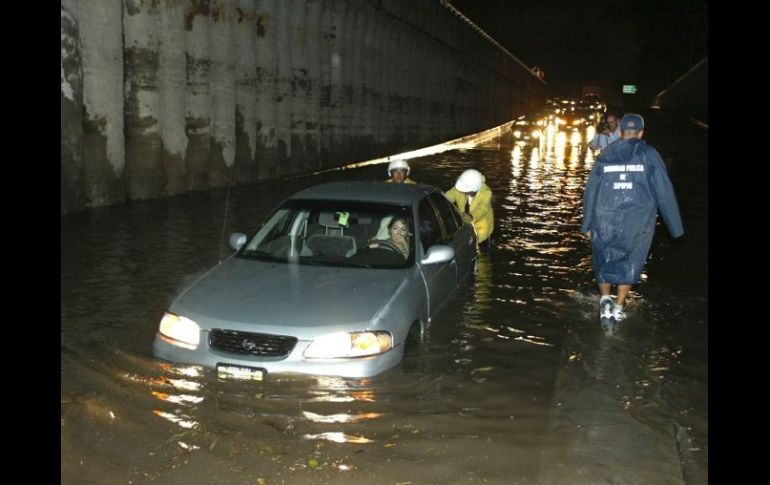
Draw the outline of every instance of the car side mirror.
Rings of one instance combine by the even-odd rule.
[[[422,260],[422,265],[427,265],[451,262],[455,256],[454,250],[450,246],[444,245],[434,245],[429,248],[427,253]]]
[[[247,236],[242,233],[237,232],[230,235],[229,242],[230,247],[237,251],[245,244],[247,240]]]

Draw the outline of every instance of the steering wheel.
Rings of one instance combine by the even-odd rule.
[[[378,246],[378,248],[385,248],[393,252],[395,252],[403,256],[403,254],[402,250],[395,245],[395,244],[388,240],[377,240],[376,243]]]

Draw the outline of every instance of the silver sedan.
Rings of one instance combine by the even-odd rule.
[[[154,344],[154,356],[168,361],[195,364],[215,369],[220,376],[260,380],[271,373],[294,373],[356,377],[374,376],[400,363],[406,346],[420,340],[431,320],[474,270],[477,252],[475,231],[438,189],[429,186],[375,182],[338,182],[318,185],[296,193],[284,201],[251,238],[237,232],[230,237],[230,244],[237,252],[205,273],[174,300],[161,320]]]

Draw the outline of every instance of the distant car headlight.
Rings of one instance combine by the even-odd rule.
[[[366,331],[364,332],[342,332],[324,335],[312,341],[304,352],[304,356],[308,358],[340,358],[359,357],[380,354],[393,348],[391,333],[384,331]]]
[[[196,349],[200,341],[200,328],[197,323],[185,317],[176,315],[172,313],[165,312],[161,320],[159,328],[159,333],[171,340],[170,343],[192,350]]]

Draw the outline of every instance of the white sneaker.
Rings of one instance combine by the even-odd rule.
[[[624,320],[627,316],[623,306],[616,305],[613,310],[612,313],[612,318],[617,322]]]
[[[599,303],[600,311],[600,319],[609,319],[613,317],[613,313],[615,308],[615,304],[613,298],[610,296],[602,296]]]

